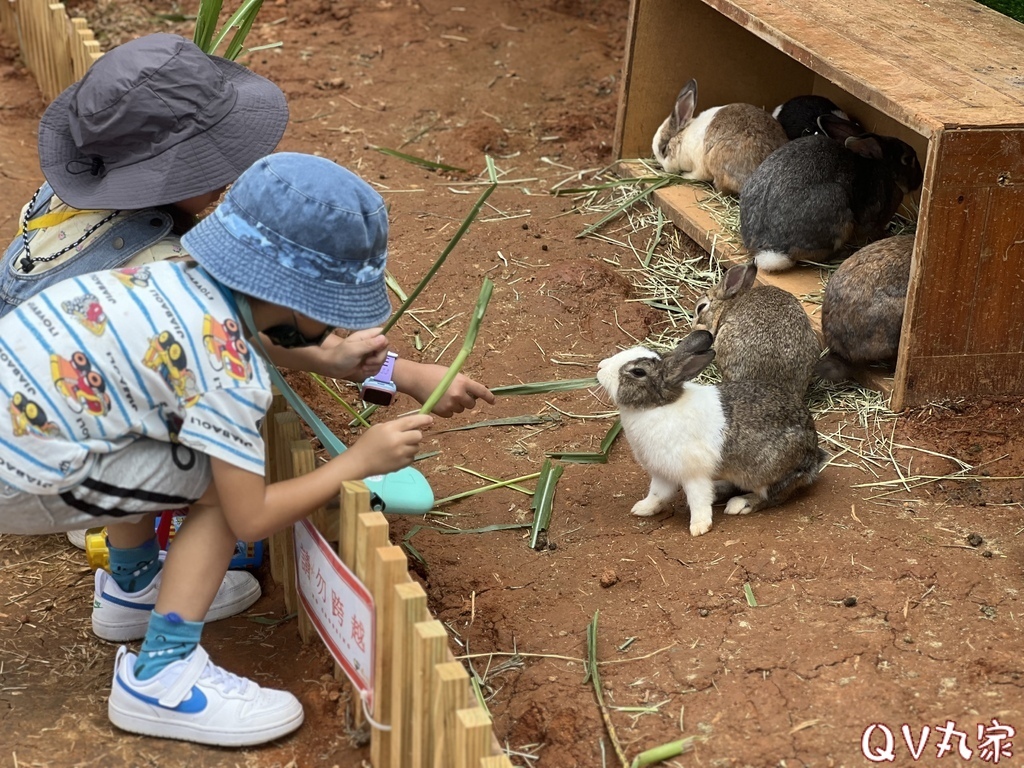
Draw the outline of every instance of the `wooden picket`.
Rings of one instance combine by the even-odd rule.
[[[376,630],[374,720],[390,726],[389,732],[371,727],[371,764],[376,768],[513,768],[493,734],[490,716],[476,701],[465,665],[455,659],[449,648],[445,627],[429,614],[424,589],[409,576],[407,559],[402,548],[390,545],[388,524],[384,515],[371,509],[369,491],[362,482],[345,483],[337,505],[310,517],[319,531],[337,546],[339,556],[364,584],[374,599]],[[301,422],[278,394],[265,422],[268,481],[274,482],[300,476],[315,467],[310,440],[301,438]],[[290,529],[269,540],[273,579],[284,586],[287,611],[299,613],[299,633],[305,642],[318,637],[296,594],[293,539]],[[359,726],[364,720],[358,696],[352,696],[352,720]],[[344,678],[340,666],[336,665],[335,677]]]
[[[18,43],[23,60],[34,76],[45,100],[50,101],[83,76],[90,66],[101,54],[100,48],[83,17],[69,18],[62,3],[52,3],[47,0],[1,0],[0,5],[0,31]]]

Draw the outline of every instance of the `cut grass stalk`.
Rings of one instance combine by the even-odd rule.
[[[674,179],[666,176],[657,180],[635,194],[628,197],[622,202],[618,206],[595,223],[588,226],[575,237],[580,238],[584,237],[598,230],[606,223],[616,217],[639,201],[647,198],[660,188],[668,186]]]
[[[611,446],[622,430],[621,419],[617,419],[602,441],[599,452],[550,452],[545,455],[550,458],[570,463],[588,464],[593,463],[607,463],[609,453]]]
[[[549,415],[521,415],[487,420],[441,430],[442,433],[471,430],[480,428],[498,426],[526,426],[556,422],[559,421],[558,417]]]
[[[415,165],[429,169],[461,173],[467,173],[466,169],[456,167],[431,161],[415,156],[400,152],[396,150],[379,146],[373,146],[373,149],[383,154],[395,157]]]
[[[692,749],[693,743],[697,737],[692,736],[665,744],[642,752],[633,761],[630,768],[644,768],[681,755]]]
[[[445,394],[464,364],[474,345],[478,334],[480,324],[484,315],[493,290],[493,282],[485,276],[476,305],[468,326],[462,347],[441,381],[424,403],[419,412],[423,414],[429,414],[440,399]]]
[[[595,377],[590,378],[558,380],[551,381],[499,386],[491,389],[492,393],[496,395],[510,396],[544,394],[554,392],[574,390],[595,387],[599,384]]]
[[[353,417],[354,421],[365,427],[371,426],[361,415],[358,411],[357,411],[342,398],[340,394],[327,384],[327,383],[322,377],[315,373],[310,372],[309,375],[315,381],[329,394],[343,406]]]
[[[501,482],[498,478],[495,478],[462,466],[454,466],[455,469],[485,480],[492,483]],[[506,487],[532,497],[533,493],[533,490],[517,485],[513,484]]]
[[[490,183],[481,195],[448,244],[420,282],[383,327],[383,333],[386,335],[408,308],[416,299],[453,250],[478,214],[481,208],[491,194],[498,186],[496,170],[491,156],[485,156]]]
[[[499,488],[507,487],[521,482],[539,478],[542,472],[538,472],[506,480],[498,481],[485,486],[445,497],[434,502],[434,505],[437,506],[481,493]]]
[[[744,584],[744,592],[748,606],[753,607],[757,607],[758,604],[754,596],[751,585],[749,582]]]
[[[534,512],[530,547],[534,549],[538,549],[538,542],[541,534],[547,532],[550,522],[556,484],[563,471],[563,467],[559,465],[553,465],[550,459],[546,459],[539,474],[537,486],[531,506]]]
[[[599,611],[595,611],[592,621],[587,628],[587,656],[585,662],[586,674],[583,683],[592,682],[596,697],[609,738],[623,768],[629,768],[629,763],[618,740],[615,729],[604,701],[597,658],[597,636]]]

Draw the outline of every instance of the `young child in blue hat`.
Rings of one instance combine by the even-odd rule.
[[[413,415],[371,427],[346,451],[302,478],[266,485],[260,425],[272,400],[267,367],[250,342],[258,336],[275,348],[291,350],[292,363],[320,359],[333,328],[365,332],[362,346],[342,341],[332,359],[355,380],[376,371],[387,343],[377,328],[391,313],[384,278],[387,248],[387,214],[381,197],[358,177],[328,159],[283,152],[258,161],[236,181],[218,207],[183,237],[182,244],[194,261],[171,261],[74,277],[43,290],[0,320],[0,400],[6,400],[10,420],[0,420],[0,533],[41,534],[100,524],[141,546],[152,538],[154,512],[187,504],[191,508],[159,573],[154,604],[139,654],[118,650],[108,711],[114,725],[136,733],[224,746],[254,745],[283,736],[303,723],[302,706],[291,693],[266,689],[215,666],[200,645],[202,626],[220,592],[237,539],[259,540],[298,521],[336,496],[343,481],[396,471],[412,463],[431,416]],[[431,392],[444,369],[406,361],[394,371],[398,389],[415,394]],[[494,395],[462,376],[436,412],[454,413]],[[152,561],[143,563],[137,575],[142,580]]]

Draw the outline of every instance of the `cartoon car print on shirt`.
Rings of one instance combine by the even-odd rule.
[[[143,288],[148,287],[151,276],[148,266],[140,266],[138,267],[126,267],[114,270],[113,271],[114,276],[128,288],[132,288],[139,287]]]
[[[56,354],[51,354],[51,374],[54,386],[75,413],[86,411],[97,417],[105,416],[110,410],[111,400],[106,391],[106,382],[100,373],[92,368],[92,363],[82,351],[75,351],[69,361]]]
[[[14,435],[19,437],[30,434],[40,437],[59,437],[62,433],[57,425],[48,421],[44,410],[34,401],[29,399],[21,392],[15,392],[8,407],[12,420],[12,427]]]
[[[187,358],[182,346],[169,331],[164,331],[150,339],[150,345],[142,361],[145,366],[160,373],[164,380],[188,408],[200,399],[196,387],[195,374],[187,368]]]
[[[104,310],[97,297],[90,292],[74,299],[63,302],[61,306],[64,312],[72,316],[84,327],[97,336],[101,336],[106,329],[107,319]]]
[[[252,368],[248,343],[242,338],[240,326],[233,318],[227,318],[222,324],[208,314],[204,316],[203,342],[213,368],[218,371],[222,370],[229,376],[237,381],[246,382],[251,378]]]

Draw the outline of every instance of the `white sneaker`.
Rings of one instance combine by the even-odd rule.
[[[234,675],[213,664],[202,647],[198,647],[186,659],[172,663],[149,680],[139,681],[134,676],[135,655],[122,646],[117,654],[108,710],[109,721],[123,730],[149,736],[176,739],[215,746],[234,747],[254,745],[271,741],[292,732],[302,724],[304,715],[301,703],[289,692],[262,688],[251,680]]]
[[[87,529],[80,529],[76,530],[71,530],[66,532],[66,535],[69,542],[76,547],[82,550],[86,550],[86,537]]]
[[[146,588],[134,593],[125,593],[107,571],[97,570],[95,574],[94,602],[92,616],[93,631],[100,638],[113,642],[126,642],[144,638],[148,627],[150,613],[154,608],[163,574],[162,570]],[[205,622],[215,621],[235,615],[248,608],[258,600],[261,594],[259,582],[251,573],[231,569],[226,575],[205,618]]]

